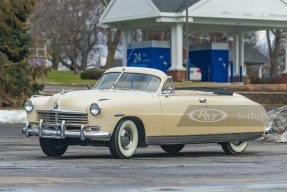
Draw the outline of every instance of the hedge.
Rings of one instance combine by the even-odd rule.
[[[105,71],[104,70],[88,69],[89,70],[82,71],[80,75],[81,79],[94,79],[98,80],[102,75]]]

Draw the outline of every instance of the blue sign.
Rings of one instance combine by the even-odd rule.
[[[151,47],[149,48],[140,48],[128,49],[127,53],[127,57],[128,61],[127,62],[127,66],[153,68],[158,69],[164,72],[167,72],[171,65],[170,58],[170,49],[168,48],[161,48]]]

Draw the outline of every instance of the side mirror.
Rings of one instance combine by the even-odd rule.
[[[173,89],[172,87],[169,87],[161,92],[164,94],[168,94],[166,95],[172,94],[174,90]]]
[[[90,85],[87,85],[87,89],[90,90],[91,89]]]

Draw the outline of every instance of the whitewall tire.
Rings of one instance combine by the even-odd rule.
[[[222,148],[226,154],[233,155],[237,155],[243,153],[246,149],[248,145],[248,141],[241,141],[239,142],[235,142],[221,143]]]
[[[109,147],[110,151],[114,158],[123,159],[131,158],[134,154],[137,148],[139,139],[138,134],[138,129],[135,123],[131,120],[121,120],[116,127],[112,137],[109,143]]]

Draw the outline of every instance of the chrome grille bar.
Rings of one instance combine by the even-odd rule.
[[[78,112],[70,111],[72,112],[64,111],[51,111],[45,110],[43,111],[37,111],[38,113],[38,120],[39,122],[42,118],[46,123],[58,123],[64,121],[67,123],[65,124],[88,124],[88,118],[87,113]]]

